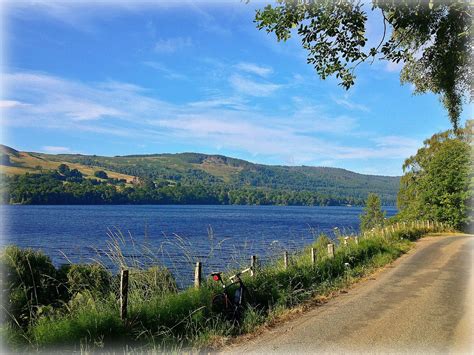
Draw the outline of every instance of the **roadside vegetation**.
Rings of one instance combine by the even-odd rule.
[[[164,268],[130,269],[129,310],[127,320],[121,321],[118,302],[119,278],[98,264],[66,265],[56,268],[48,257],[40,252],[27,249],[23,250],[12,246],[4,249],[1,258],[4,275],[1,286],[5,297],[2,324],[2,336],[8,347],[18,351],[59,349],[66,350],[97,350],[117,347],[121,348],[155,350],[212,347],[223,343],[230,337],[250,332],[262,325],[272,321],[287,310],[318,295],[322,295],[344,286],[365,275],[375,268],[390,262],[409,249],[412,241],[429,232],[445,230],[445,226],[431,222],[420,222],[409,225],[373,230],[361,235],[357,238],[339,235],[333,259],[328,256],[327,245],[331,240],[325,235],[320,235],[314,244],[290,256],[289,265],[285,268],[281,260],[273,260],[257,268],[253,277],[247,276],[243,279],[251,296],[242,320],[238,323],[227,320],[211,309],[212,296],[218,292],[220,286],[212,280],[206,280],[200,288],[192,287],[179,291],[170,272]],[[313,265],[310,255],[310,247],[316,248],[317,259]]]

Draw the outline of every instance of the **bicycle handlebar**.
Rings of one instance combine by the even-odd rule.
[[[234,275],[233,275],[228,278],[232,281],[236,278],[239,278],[240,276],[241,275],[252,270],[252,267],[248,267],[250,268],[247,268]]]

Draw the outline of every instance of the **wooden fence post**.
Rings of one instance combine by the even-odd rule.
[[[359,237],[357,236],[354,237],[355,243],[355,244],[359,244]]]
[[[333,258],[334,256],[334,244],[331,243],[327,245],[328,251],[328,256],[329,258]]]
[[[123,321],[127,318],[127,308],[128,298],[129,270],[123,269],[121,270],[120,285],[120,316]]]
[[[201,286],[202,274],[202,263],[198,261],[199,262],[196,262],[194,277],[194,285],[197,289],[198,288]]]
[[[250,275],[252,278],[255,274],[255,270],[257,265],[257,259],[256,255],[252,255],[251,258],[251,263],[250,267],[251,266]]]
[[[316,250],[315,248],[311,248],[311,262],[313,266],[316,262]]]
[[[284,268],[287,269],[288,267],[288,253],[286,250],[284,253]]]

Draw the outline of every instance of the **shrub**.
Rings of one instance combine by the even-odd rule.
[[[56,278],[56,270],[49,258],[41,252],[30,249],[21,249],[15,246],[8,246],[3,251],[0,257],[2,275],[1,286],[4,297],[4,302],[7,306],[7,310],[11,321],[17,322],[21,325],[27,324],[34,315],[39,307],[53,303],[57,301],[61,293],[60,286]]]
[[[99,170],[94,172],[94,176],[102,179],[108,179],[108,176],[106,172],[102,170]]]
[[[67,282],[68,288],[71,294],[75,294],[86,290],[91,292],[92,295],[105,295],[111,290],[112,280],[112,274],[100,264],[74,264],[69,267],[67,274]]]
[[[428,230],[420,228],[409,228],[405,229],[397,230],[391,234],[392,238],[398,239],[399,240],[404,239],[412,241],[414,241],[420,238],[425,234],[429,231]]]

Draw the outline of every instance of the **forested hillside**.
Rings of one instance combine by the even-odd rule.
[[[337,168],[298,166],[269,166],[223,156],[193,153],[141,155],[107,157],[91,155],[67,154],[58,155],[20,152],[8,147],[2,146],[2,171],[6,176],[3,183],[4,198],[13,203],[88,203],[88,199],[96,203],[182,203],[324,205],[362,204],[369,192],[377,193],[381,198],[383,204],[394,205],[400,182],[398,177],[364,175]],[[82,175],[73,179],[57,170],[61,164],[67,165],[70,171],[76,170]],[[39,185],[44,185],[42,190],[46,195],[52,188],[56,194],[46,200],[37,197]],[[99,171],[104,171],[107,178],[96,174]],[[106,196],[99,197],[104,195],[103,188],[108,191]],[[91,194],[99,194],[91,200]],[[34,189],[37,193],[27,193]],[[5,195],[8,188],[9,196]]]

